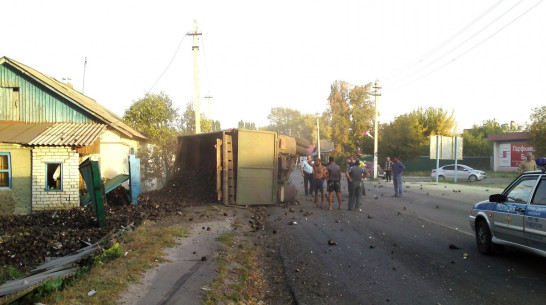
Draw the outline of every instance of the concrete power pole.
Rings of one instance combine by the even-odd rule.
[[[212,120],[211,116],[210,99],[213,98],[210,94],[210,91],[207,96],[203,97],[207,99],[208,113],[208,119],[211,120]]]
[[[199,90],[199,86],[198,63],[198,55],[197,51],[199,50],[198,41],[198,36],[203,34],[197,32],[197,23],[194,19],[193,28],[193,32],[186,34],[192,36],[193,36],[193,46],[192,46],[194,61],[194,76],[195,98],[194,102],[195,122],[195,130],[196,134],[201,133],[200,122],[200,109]]]
[[[378,130],[378,96],[382,95],[377,91],[382,88],[379,86],[379,82],[377,79],[374,85],[374,91],[373,96],[375,96],[375,106],[374,127],[374,179],[377,179],[378,169],[377,171],[378,161],[378,137],[379,139]]]

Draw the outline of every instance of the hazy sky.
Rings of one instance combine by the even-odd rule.
[[[493,118],[501,123],[528,121],[532,108],[546,105],[546,6],[541,0],[469,1],[465,0],[287,1],[76,1],[8,0],[2,2],[2,38],[0,44],[0,56],[7,56],[57,79],[70,78],[76,90],[82,91],[85,56],[88,60],[85,77],[85,94],[120,115],[135,101],[144,96],[162,75],[151,92],[163,91],[171,97],[175,106],[184,109],[186,104],[194,99],[192,37],[184,35],[192,31],[194,19],[201,31],[199,57],[201,109],[208,116],[207,97],[210,93],[210,117],[221,122],[222,128],[236,127],[239,120],[254,122],[259,126],[268,125],[267,117],[272,107],[289,107],[305,113],[324,112],[331,84],[338,79],[360,86],[379,79],[382,88],[379,100],[380,122],[387,122],[418,107],[440,107],[453,112],[460,128],[467,128]]]

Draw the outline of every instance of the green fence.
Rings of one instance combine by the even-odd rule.
[[[434,159],[430,160],[429,156],[422,156],[417,159],[411,160],[401,160],[405,167],[407,171],[427,171],[436,168],[436,160]],[[466,165],[476,169],[483,170],[491,170],[491,157],[487,156],[486,157],[472,156],[465,156],[463,160],[458,160],[457,163]],[[454,164],[454,160],[440,160],[440,166],[451,164]],[[361,158],[363,160],[370,161],[374,160],[372,155],[362,155]],[[379,160],[379,164],[384,167],[385,160]]]

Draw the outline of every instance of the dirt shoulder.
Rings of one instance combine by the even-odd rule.
[[[172,248],[165,249],[167,261],[148,270],[141,278],[140,283],[132,285],[120,295],[117,303],[122,304],[216,304],[235,302],[278,304],[293,304],[292,296],[284,282],[281,264],[274,235],[265,233],[264,227],[267,211],[264,207],[246,208],[228,207],[217,205],[203,207],[191,207],[184,210],[184,216],[164,219],[165,225],[183,225],[189,233],[187,237],[177,238],[178,245]]]

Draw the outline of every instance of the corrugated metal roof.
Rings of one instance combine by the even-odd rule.
[[[130,137],[136,137],[142,139],[146,139],[146,137],[136,130],[125,124],[120,117],[108,109],[99,104],[94,100],[84,95],[70,87],[43,74],[27,66],[7,57],[2,57],[0,60],[0,64],[7,62],[14,67],[45,85],[51,89],[54,90],[85,110],[93,114],[96,118],[101,120],[110,126]]]
[[[27,144],[29,145],[44,146],[89,146],[102,134],[106,127],[106,125],[98,124],[86,124],[64,123],[58,123],[47,129]]]
[[[54,124],[50,123],[32,124],[26,124],[19,122],[0,122],[0,142],[6,143],[27,144]]]

